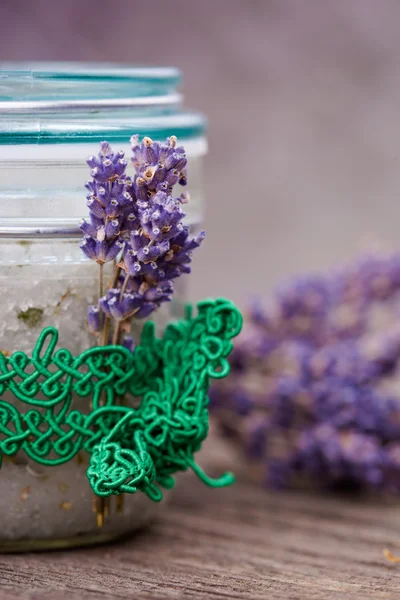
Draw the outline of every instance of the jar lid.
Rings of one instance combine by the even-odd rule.
[[[98,142],[105,139],[110,142],[125,142],[133,132],[162,139],[173,133],[183,140],[204,136],[207,121],[202,114],[182,110],[182,95],[176,91],[182,80],[180,70],[172,67],[134,67],[121,65],[88,63],[0,63],[0,145],[43,144],[72,144]]]
[[[87,177],[86,156],[96,152],[100,141],[106,140],[120,149],[130,151],[129,142],[131,135],[147,136],[160,141],[173,134],[184,143],[188,156],[200,156],[206,152],[205,132],[206,121],[203,115],[182,109],[182,97],[177,90],[182,78],[178,69],[170,67],[132,67],[127,65],[71,63],[0,63],[0,209],[1,213],[0,238],[33,238],[37,240],[81,235],[78,224],[82,209],[83,183]],[[197,208],[191,203],[193,214]]]
[[[49,62],[27,63],[0,62],[0,102],[27,102],[81,100],[94,100],[122,98],[137,98],[145,96],[154,96],[167,95],[175,91],[182,80],[181,72],[177,68],[171,67],[136,67],[105,63],[53,63]]]

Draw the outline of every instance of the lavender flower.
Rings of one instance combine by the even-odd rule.
[[[114,153],[107,142],[101,142],[99,155],[88,157],[87,163],[91,168],[92,179],[87,182],[86,187],[89,191],[87,198],[87,205],[90,211],[89,220],[82,220],[81,229],[85,236],[81,244],[81,248],[88,258],[102,264],[113,261],[122,251],[124,246],[122,233],[126,230],[131,230],[137,223],[137,208],[132,195],[133,188],[132,182],[125,174],[127,163],[122,152]]]
[[[150,138],[145,136],[140,144],[139,139],[136,135],[131,138],[133,157],[132,162],[137,173],[136,184],[137,197],[145,200],[159,191],[170,193],[175,184],[186,185],[187,181],[187,176],[186,172],[187,160],[185,152],[183,147],[177,147],[177,140],[175,136],[168,137],[166,145],[155,142]]]
[[[100,306],[105,315],[117,321],[122,321],[129,318],[138,312],[141,307],[140,297],[134,294],[123,292],[118,288],[112,288],[108,290],[107,294],[100,299]]]
[[[119,260],[115,267],[114,286],[99,298],[99,311],[92,307],[88,311],[88,324],[91,331],[96,332],[104,326],[104,344],[107,340],[107,323],[102,322],[100,311],[117,323],[113,340],[119,339],[121,324],[130,320],[147,317],[163,303],[171,300],[173,292],[172,280],[185,273],[189,273],[193,250],[199,246],[204,238],[204,232],[191,239],[189,235],[189,228],[183,224],[185,213],[182,206],[189,201],[189,195],[183,192],[178,198],[173,195],[174,184],[187,185],[187,159],[183,147],[178,147],[176,138],[171,136],[165,145],[145,137],[140,143],[138,135],[131,138],[135,173],[133,180],[126,175],[127,162],[123,152],[114,152],[107,142],[101,142],[99,155],[87,158],[92,178],[85,184],[88,190],[87,203],[89,210],[89,219],[83,221],[81,227],[84,237],[81,247],[86,256],[101,266],[105,263]],[[120,270],[124,273],[123,277],[118,276]],[[102,286],[102,274],[100,280],[100,290]]]
[[[170,289],[172,280],[185,273],[189,273],[191,269],[187,266],[191,261],[192,251],[199,246],[204,238],[204,232],[193,238],[189,238],[189,228],[182,223],[185,213],[182,206],[188,199],[188,195],[184,194],[177,198],[172,196],[174,183],[186,181],[186,168],[187,160],[183,148],[176,147],[176,138],[172,137],[167,140],[167,144],[161,144],[145,137],[140,144],[136,135],[132,138],[133,154],[133,161],[136,171],[134,186],[137,202],[138,227],[131,232],[129,240],[126,244],[120,265],[126,274],[134,278],[141,278],[141,282],[160,290],[160,283],[165,282],[166,287]],[[163,293],[159,298],[170,299],[170,295]],[[161,302],[157,299],[156,306]]]
[[[155,241],[150,238],[140,229],[131,233],[130,240],[130,248],[136,260],[140,263],[146,263],[154,262],[167,253],[170,247],[169,241],[165,240]]]
[[[100,151],[97,157],[91,155],[86,161],[91,169],[91,175],[97,183],[103,184],[122,177],[125,173],[127,162],[122,151],[115,153],[112,150],[111,146],[106,142],[100,142]]]
[[[100,299],[100,306],[104,313],[109,317],[119,321],[123,321],[133,316],[138,319],[147,317],[164,302],[171,299],[173,292],[172,284],[168,281],[162,282],[157,286],[153,286],[134,278],[130,278],[124,292],[119,288],[112,288],[108,290],[107,294]]]
[[[103,239],[102,241],[86,235],[80,245],[81,248],[88,258],[95,261],[100,264],[113,261],[122,250],[124,246],[118,239]]]
[[[191,269],[188,265],[191,263],[193,250],[199,247],[204,239],[205,235],[204,231],[200,232],[197,236],[189,239],[189,231],[188,227],[183,227],[182,231],[171,240],[170,241],[170,249],[159,262],[160,271],[159,276],[160,279],[164,278],[172,280],[184,273],[190,273]]]
[[[351,430],[340,430],[328,424],[321,424],[303,433],[300,437],[297,452],[293,462],[293,468],[299,471],[307,472],[314,477],[318,477],[327,484],[340,480],[349,481],[358,484],[376,487],[381,486],[384,482],[384,473],[386,462],[386,452],[376,437]]]
[[[258,304],[252,306],[246,326],[232,355],[230,379],[216,383],[211,392],[211,406],[222,432],[241,447],[248,460],[262,463],[268,484],[277,487],[286,487],[300,480],[324,484],[328,486],[345,483],[400,492],[400,328],[397,324],[400,308],[400,255],[366,257],[345,269],[323,276],[300,277],[278,288],[267,309]]]
[[[101,327],[100,318],[100,311],[98,306],[93,306],[93,305],[88,307],[87,319],[89,331],[94,334],[100,333],[99,332]]]
[[[182,219],[186,215],[182,208],[182,202],[173,198],[164,192],[158,191],[150,202],[143,203],[145,206],[139,209],[140,219],[143,231],[153,242],[168,241],[183,231]]]

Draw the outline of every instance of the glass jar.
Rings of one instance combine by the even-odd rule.
[[[182,97],[176,90],[182,78],[175,68],[143,68],[108,65],[62,64],[2,64],[0,76],[0,281],[2,292],[0,328],[0,351],[7,354],[20,350],[30,354],[42,328],[52,324],[59,330],[59,345],[76,355],[94,343],[84,327],[87,308],[98,296],[98,272],[96,264],[86,259],[79,247],[80,238],[79,221],[87,214],[84,185],[88,177],[87,156],[98,153],[99,141],[107,140],[116,151],[121,149],[130,154],[129,140],[132,134],[146,135],[160,141],[171,135],[176,135],[188,154],[190,202],[186,208],[186,222],[194,231],[200,226],[203,212],[202,177],[202,158],[206,152],[205,121],[203,115],[182,110]],[[103,527],[98,527],[92,509],[92,493],[86,477],[87,457],[55,467],[39,467],[22,455],[4,461],[0,473],[2,488],[0,503],[0,550],[58,546],[94,543],[131,531],[149,518],[157,506],[140,493],[125,498],[124,508],[111,506]],[[156,313],[156,324],[163,327],[170,318],[181,314],[185,298],[184,288],[179,281],[172,304]]]

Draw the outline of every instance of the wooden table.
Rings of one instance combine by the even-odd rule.
[[[240,482],[230,489],[209,490],[194,478],[185,476],[171,504],[151,527],[127,541],[97,548],[38,554],[0,556],[0,598],[72,600],[91,599],[149,598],[162,600],[172,598],[196,598],[210,600],[229,598],[273,600],[378,599],[400,599],[400,566],[386,561],[383,555],[385,546],[400,553],[400,506],[392,500],[368,499],[301,493],[270,493],[250,483]]]

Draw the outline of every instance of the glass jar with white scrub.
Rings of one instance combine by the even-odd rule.
[[[7,354],[20,350],[30,354],[41,330],[50,324],[59,330],[59,344],[77,354],[94,344],[84,325],[88,304],[94,302],[98,294],[98,273],[96,264],[86,259],[79,247],[80,237],[79,222],[86,212],[84,183],[88,177],[87,156],[98,153],[99,141],[107,140],[115,150],[123,150],[130,155],[129,140],[133,133],[163,142],[167,136],[176,135],[188,154],[190,202],[185,208],[187,213],[186,223],[195,231],[200,228],[203,214],[202,159],[206,152],[205,121],[203,115],[182,109],[182,96],[176,91],[181,81],[180,72],[173,68],[144,68],[110,65],[72,64],[0,64],[0,238],[0,351]],[[34,465],[23,455],[4,460],[0,473],[2,492],[0,496],[0,550],[20,550],[47,547],[61,547],[105,541],[134,529],[150,518],[156,508],[143,494],[135,494],[125,500],[123,512],[114,510],[99,529],[91,509],[93,496],[86,478],[87,456],[54,468]],[[162,327],[170,319],[180,315],[185,301],[184,282],[179,282],[173,301],[169,307],[156,313],[156,322]]]

